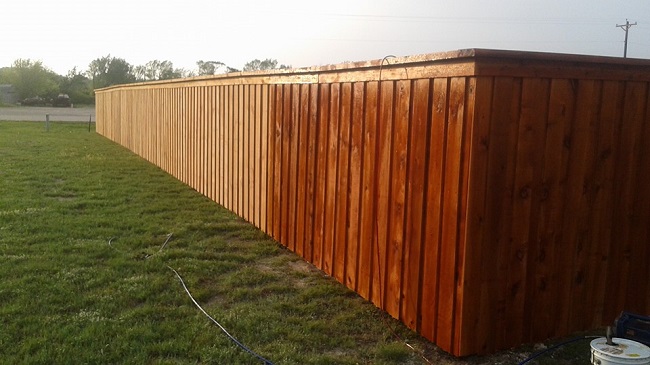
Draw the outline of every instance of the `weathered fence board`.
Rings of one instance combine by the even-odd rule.
[[[118,86],[97,91],[97,131],[138,154],[250,222],[299,255],[451,353],[458,355],[483,353],[610,323],[621,310],[650,313],[650,189],[645,172],[650,171],[650,62],[609,58],[477,50],[404,58],[298,70],[246,73]]]

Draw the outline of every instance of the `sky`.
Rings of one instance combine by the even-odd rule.
[[[141,65],[153,60],[170,60],[176,68],[196,69],[196,61],[219,61],[239,70],[249,60],[272,58],[283,64],[300,67],[379,59],[387,55],[403,56],[471,48],[503,49],[611,56],[623,56],[625,31],[615,25],[636,22],[629,30],[628,57],[650,59],[650,0],[417,0],[330,0],[324,1],[296,0],[230,0],[10,0],[0,5],[0,67],[9,66],[18,58],[38,60],[55,72],[64,75],[74,67],[84,72],[92,60],[108,55],[121,58],[134,65]]]

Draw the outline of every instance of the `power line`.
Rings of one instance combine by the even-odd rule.
[[[625,32],[624,52],[624,58],[628,57],[627,56],[628,36],[628,32],[631,27],[638,24],[636,23],[638,22],[631,23],[626,18],[626,24],[621,25],[617,24],[616,27],[618,27],[624,30]]]

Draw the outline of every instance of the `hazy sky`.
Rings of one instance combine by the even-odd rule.
[[[650,58],[650,0],[482,0],[431,1],[421,0],[335,0],[317,1],[302,0],[250,1],[192,0],[6,0],[0,7],[0,67],[9,65],[17,58],[37,59],[57,73],[64,74],[74,66],[84,71],[92,60],[107,55],[123,58],[135,66],[155,59],[172,61],[175,67],[195,69],[197,60],[220,61],[238,69],[252,59],[276,58],[280,63],[298,67],[383,58],[387,54],[400,56],[472,48],[508,49],[616,56],[623,55],[624,30],[615,27],[628,19],[639,24],[629,30],[628,57]]]

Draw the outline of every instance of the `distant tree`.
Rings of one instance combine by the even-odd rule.
[[[134,74],[134,70],[133,66],[123,59],[114,57],[109,55],[93,60],[89,65],[87,73],[92,80],[93,88],[100,88],[118,84],[123,84],[135,82],[136,78]]]
[[[187,73],[187,71],[180,69],[175,69],[171,61],[164,61],[155,60],[147,62],[145,65],[135,66],[134,73],[138,81],[143,81],[164,80],[184,77]]]
[[[12,71],[10,67],[1,67],[0,70],[0,84],[6,84],[10,83],[10,75],[11,71]]]
[[[206,61],[200,60],[197,61],[198,71],[198,76],[213,75],[219,73],[218,71],[223,68],[228,68],[224,63],[217,61]]]
[[[258,59],[254,59],[244,65],[243,71],[255,71],[264,70],[283,69],[287,69],[291,67],[287,65],[278,65],[278,61],[275,59],[266,59],[261,61]]]
[[[58,87],[60,76],[53,72],[43,65],[41,61],[35,61],[28,59],[19,59],[14,61],[11,67],[4,70],[2,76],[6,83],[12,84],[20,99],[37,96],[48,98],[52,98],[58,94]]]
[[[61,78],[59,87],[61,92],[69,95],[70,99],[73,104],[90,104],[94,103],[94,96],[92,88],[92,81],[75,67],[68,72],[67,75]]]

